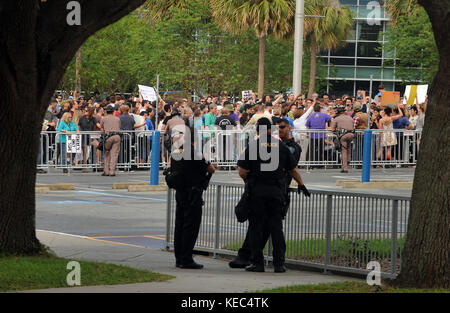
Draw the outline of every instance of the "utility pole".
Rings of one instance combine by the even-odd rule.
[[[295,98],[301,93],[302,83],[302,74],[303,52],[303,44],[304,22],[304,0],[296,0],[295,24],[294,47],[293,77],[293,91]]]

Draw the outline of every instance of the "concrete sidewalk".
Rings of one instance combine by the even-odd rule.
[[[145,283],[124,285],[75,287],[27,291],[25,292],[77,293],[179,293],[187,292],[192,293],[232,293],[259,290],[297,284],[313,284],[340,281],[359,280],[354,278],[305,271],[289,270],[285,273],[273,273],[273,268],[266,268],[266,273],[251,273],[241,269],[230,269],[226,261],[204,256],[194,256],[195,260],[205,266],[203,270],[190,270],[176,268],[173,253],[157,249],[143,248],[127,245],[102,242],[90,239],[86,237],[69,235],[44,231],[37,231],[37,236],[42,243],[51,248],[58,256],[72,260],[87,260],[118,264],[171,275],[177,277],[166,282]],[[84,279],[81,273],[81,284]]]

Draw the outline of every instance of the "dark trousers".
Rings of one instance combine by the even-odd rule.
[[[252,254],[253,264],[258,265],[263,265],[264,258],[263,254],[263,250],[268,238],[268,234],[272,236],[273,250],[273,265],[279,266],[284,264],[286,247],[282,224],[282,201],[281,190],[276,187],[256,187],[251,197],[252,204],[249,216],[249,238]]]
[[[247,230],[246,236],[242,246],[238,251],[238,256],[243,259],[251,261],[253,264],[252,249],[251,251],[250,238],[249,231]],[[270,233],[266,223],[266,227],[264,227],[263,232],[263,237],[262,237],[265,242],[269,239]]]
[[[199,231],[201,222],[202,208],[202,204],[201,193],[194,194],[191,188],[186,188],[186,190],[182,190],[176,191],[176,212],[175,223],[174,246],[176,262],[180,264],[189,264],[193,262],[192,253]]]
[[[324,159],[324,138],[312,138],[310,139],[309,148],[309,161],[316,161],[316,162],[325,160]]]

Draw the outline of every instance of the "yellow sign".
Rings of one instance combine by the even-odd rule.
[[[414,105],[416,99],[418,86],[416,85],[411,85],[411,87],[407,103],[410,106]]]

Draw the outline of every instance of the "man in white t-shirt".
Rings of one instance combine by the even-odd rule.
[[[305,112],[298,118],[294,120],[294,130],[298,130],[302,131],[307,130],[306,123],[308,118],[313,111],[314,107],[312,103],[313,102],[308,101],[308,104],[306,108],[305,107]],[[305,152],[301,154],[300,161],[306,161],[306,155],[307,155],[309,139],[308,140],[307,132],[295,132],[294,134],[294,138],[297,143],[301,146],[301,150]]]

